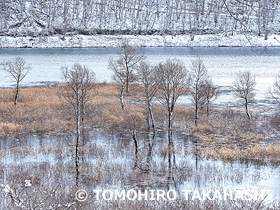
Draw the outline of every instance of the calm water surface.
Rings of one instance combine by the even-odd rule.
[[[183,190],[220,190],[267,190],[271,191],[270,199],[279,201],[280,195],[280,167],[273,167],[269,165],[261,165],[249,163],[242,163],[238,162],[232,163],[226,163],[222,161],[207,160],[195,157],[191,152],[194,146],[191,136],[175,133],[174,138],[174,142],[176,150],[176,167],[179,168],[177,173],[180,173],[180,169],[188,168],[192,175],[187,175],[186,178],[174,178],[168,186],[180,193]],[[99,147],[106,146],[106,151],[111,151],[105,160],[111,164],[124,164],[127,171],[131,170],[132,160],[134,149],[134,145],[130,138],[111,135],[96,134],[90,137],[88,145],[95,144]],[[52,165],[62,164],[72,164],[73,160],[68,156],[51,154],[39,154],[35,156],[31,155],[25,156],[20,155],[16,156],[10,155],[1,158],[0,164],[4,166],[3,170],[8,172],[11,165],[12,166],[36,165],[46,161]],[[26,147],[36,151],[41,148],[58,145],[61,147],[66,147],[65,141],[68,137],[62,137],[46,136],[42,137],[34,136],[27,136],[18,140],[13,138],[9,138],[0,142],[0,149],[9,150],[9,148]],[[166,183],[159,183],[148,180],[144,182],[136,177],[135,179],[128,179],[118,185],[112,187],[133,189],[140,186],[161,189],[167,189]],[[147,178],[152,179],[159,176],[160,172],[159,168],[168,161],[166,157],[157,153],[152,156],[152,170],[151,175]],[[167,144],[166,135],[163,133],[158,134],[153,147],[153,152],[158,151]],[[96,164],[97,159],[92,157],[85,157],[81,164],[88,163]],[[146,141],[139,141],[140,151],[148,147]]]
[[[272,84],[275,78],[280,72],[280,48],[254,48],[253,50],[250,48],[208,48],[174,47],[168,48],[164,47],[162,48],[145,48],[146,56],[146,60],[154,64],[169,58],[174,58],[181,59],[189,69],[191,61],[197,58],[198,54],[203,59],[208,70],[213,79],[214,83],[219,86],[230,86],[234,79],[235,74],[239,71],[249,70],[256,75],[257,85],[257,99],[266,99],[268,89]],[[110,58],[117,58],[118,48],[84,48],[70,49],[0,49],[0,61],[8,60],[16,56],[24,57],[27,61],[32,64],[32,70],[23,83],[26,85],[39,84],[42,82],[55,81],[61,81],[61,76],[60,67],[64,65],[70,66],[77,62],[88,66],[94,71],[99,82],[111,81],[112,72],[108,68],[108,62]],[[2,72],[0,79],[0,87],[8,87],[13,84],[7,74]],[[229,97],[227,100],[231,100]]]

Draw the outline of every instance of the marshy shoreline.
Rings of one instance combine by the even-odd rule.
[[[96,84],[87,103],[87,109],[84,134],[82,140],[85,144],[79,147],[79,188],[74,183],[76,178],[75,155],[75,149],[72,142],[75,137],[75,123],[70,114],[71,107],[60,98],[61,83],[52,86],[26,87],[21,89],[17,107],[14,106],[14,89],[0,89],[0,132],[1,138],[0,160],[1,169],[0,178],[4,181],[3,190],[8,193],[1,193],[1,199],[6,201],[0,205],[4,209],[17,209],[16,201],[19,200],[22,209],[28,209],[28,205],[41,208],[84,209],[150,209],[177,209],[193,208],[198,209],[233,209],[237,206],[243,209],[271,209],[279,207],[279,203],[277,199],[270,201],[263,200],[253,201],[236,200],[214,201],[203,201],[178,199],[174,202],[162,201],[96,201],[91,193],[93,189],[173,189],[179,192],[183,189],[198,189],[214,190],[226,182],[234,191],[240,184],[245,186],[253,180],[257,183],[263,181],[268,176],[275,177],[277,183],[276,172],[280,164],[279,126],[278,119],[252,112],[252,120],[248,120],[246,114],[230,108],[216,108],[212,110],[208,118],[204,112],[199,112],[200,118],[198,125],[194,127],[194,109],[178,104],[174,111],[173,133],[174,143],[174,163],[170,166],[169,157],[169,148],[166,133],[166,113],[161,104],[153,104],[154,117],[157,123],[157,133],[150,142],[147,138],[146,130],[140,129],[137,135],[139,145],[137,157],[138,164],[135,168],[135,157],[133,139],[125,127],[128,115],[139,119],[139,127],[145,127],[145,106],[136,99],[134,89],[136,85],[132,84],[130,92],[125,95],[126,111],[122,110],[119,100],[119,95],[117,84],[112,83]],[[89,199],[84,202],[78,202],[74,195],[78,189],[86,189],[89,193]],[[137,99],[141,97],[138,92]]]
[[[248,120],[242,107],[224,107],[220,106],[212,108],[210,116],[203,112],[199,112],[200,118],[198,126],[194,126],[194,111],[191,105],[187,106],[180,104],[175,108],[174,119],[174,132],[179,132],[192,137],[198,144],[197,152],[201,157],[219,159],[226,161],[232,161],[258,159],[265,164],[266,161],[276,164],[280,163],[279,146],[279,118],[266,110],[264,111],[255,109],[251,112],[253,117],[252,120]],[[1,120],[0,131],[1,139],[10,136],[41,135],[73,134],[75,124],[69,113],[70,107],[60,97],[59,92],[63,84],[57,83],[32,87],[25,87],[20,90],[20,96],[17,108],[13,106],[14,94],[14,89],[10,88],[6,89],[0,89],[0,102],[1,104],[0,113]],[[125,102],[128,110],[122,110],[119,100],[119,95],[117,84],[113,83],[96,84],[94,90],[91,94],[88,104],[87,117],[85,124],[85,133],[97,132],[116,134],[128,134],[123,125],[126,113],[132,116],[137,115],[141,116],[141,121],[139,125],[139,134],[145,134],[145,122],[144,118],[145,114],[145,104],[138,100],[142,95],[135,96],[137,93],[133,91],[125,95]],[[156,103],[153,106],[158,131],[164,131],[167,125],[165,119],[167,114],[162,105]]]

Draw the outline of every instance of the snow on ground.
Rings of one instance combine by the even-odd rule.
[[[118,47],[123,40],[127,39],[132,46],[153,47],[249,47],[253,46],[258,47],[280,47],[280,35],[270,35],[268,40],[264,40],[264,37],[239,35],[230,36],[218,35],[196,35],[192,42],[189,35],[151,35],[89,35],[91,36],[84,35],[66,36],[64,41],[61,35],[55,35],[55,36],[37,37],[16,37],[0,36],[0,48],[76,48],[107,47]]]

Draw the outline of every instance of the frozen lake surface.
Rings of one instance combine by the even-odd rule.
[[[198,54],[202,58],[215,84],[227,89],[233,82],[235,74],[239,71],[250,71],[256,75],[257,85],[257,94],[256,98],[259,100],[265,100],[268,95],[267,92],[268,88],[271,87],[275,78],[280,72],[280,47],[264,48],[216,48],[212,47],[208,48],[176,47],[149,47],[145,48],[146,60],[154,64],[169,58],[176,58],[185,62],[187,68],[189,68],[191,61],[197,58]],[[35,85],[47,82],[61,81],[61,76],[60,67],[64,65],[69,66],[77,62],[90,67],[94,71],[99,82],[111,82],[112,73],[108,68],[108,62],[110,58],[117,58],[118,48],[82,48],[48,49],[17,49],[0,49],[0,61],[8,60],[17,56],[25,58],[28,62],[32,64],[32,69],[30,73],[23,82],[23,85]],[[7,73],[1,72],[0,83],[0,87],[11,87],[13,83]],[[219,103],[232,100],[231,96],[224,96],[215,103]]]

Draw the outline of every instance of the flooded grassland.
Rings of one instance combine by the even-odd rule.
[[[242,108],[214,107],[208,117],[200,111],[198,125],[194,125],[194,112],[192,106],[180,104],[175,108],[172,139],[174,147],[170,148],[166,130],[167,124],[167,113],[159,103],[154,103],[153,108],[156,125],[156,133],[147,133],[146,122],[146,108],[132,88],[130,93],[125,95],[126,111],[121,109],[117,84],[98,84],[91,93],[91,97],[87,104],[85,124],[77,156],[75,146],[75,123],[72,116],[72,107],[62,101],[59,94],[61,86],[29,88],[22,88],[17,108],[13,104],[13,89],[0,89],[0,132],[1,136],[0,147],[0,158],[1,209],[190,209],[278,209],[280,192],[279,188],[280,172],[279,118],[273,115],[273,110],[254,109],[250,121]],[[93,190],[132,190],[175,190],[178,194],[178,198],[172,201],[163,199],[155,200],[127,200],[118,199],[97,201]],[[254,200],[219,200],[184,199],[183,190],[215,191],[240,190],[271,191],[269,198]],[[76,195],[78,189],[86,190],[88,194],[85,201],[78,201]]]

